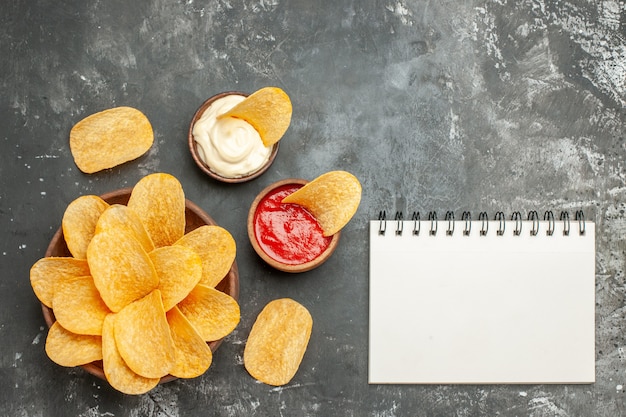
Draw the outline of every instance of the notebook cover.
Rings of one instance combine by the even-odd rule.
[[[414,222],[404,221],[403,234],[397,235],[391,230],[384,235],[379,234],[379,221],[370,221],[370,286],[369,383],[411,383],[420,384],[465,383],[471,384],[590,383],[595,382],[595,224],[587,222],[584,236],[574,230],[566,237],[563,233],[563,226],[557,222],[553,235],[522,233],[518,236],[509,232],[499,236],[491,232],[496,226],[492,224],[487,237],[473,232],[466,236],[459,232],[465,222],[456,222],[456,232],[451,235],[445,233],[448,222],[438,221],[438,234],[431,236],[424,230],[416,237],[410,232]],[[534,226],[525,220],[521,230],[528,231]],[[472,230],[481,229],[477,221]],[[547,225],[542,223],[539,230],[546,230]]]

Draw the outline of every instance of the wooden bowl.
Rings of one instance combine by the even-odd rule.
[[[197,205],[186,199],[185,215],[186,221],[185,234],[203,225],[216,225],[215,221]],[[216,288],[237,300],[239,296],[239,275],[236,260],[229,271]],[[61,226],[54,235],[50,242],[45,254],[46,257],[67,257],[72,256],[67,247]],[[127,205],[132,189],[133,188],[126,188],[107,193],[100,197],[109,204],[118,204]],[[87,372],[102,379],[106,380],[103,369],[102,361],[96,361],[82,366]],[[42,304],[42,309],[45,322],[50,327],[56,320],[53,309]],[[217,350],[224,339],[221,339],[207,343],[213,352]],[[178,378],[170,375],[161,378],[161,383],[171,381]]]
[[[246,97],[249,95],[245,93],[233,91],[219,93],[206,100],[198,109],[195,113],[191,121],[188,133],[188,145],[193,159],[198,167],[206,174],[216,180],[227,183],[237,183],[246,182],[256,178],[263,174],[273,163],[277,155],[280,141],[275,143],[272,147],[268,161],[259,169],[247,175],[239,177],[225,177],[216,172],[208,165],[201,158],[198,150],[198,146],[193,135],[193,129],[196,122],[213,102],[223,97],[230,95],[240,95]]]
[[[259,193],[253,201],[249,210],[247,221],[247,229],[250,242],[255,251],[266,263],[274,268],[285,272],[294,273],[306,272],[318,267],[328,260],[337,247],[340,237],[341,231],[334,234],[329,244],[324,251],[315,258],[313,260],[299,264],[287,264],[273,258],[263,250],[257,239],[255,231],[255,216],[258,206],[265,197],[276,189],[285,185],[290,185],[294,184],[301,185],[307,184],[308,180],[291,178],[276,182],[268,186]]]

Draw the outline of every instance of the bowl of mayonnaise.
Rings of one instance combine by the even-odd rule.
[[[273,162],[278,152],[279,141],[269,147],[265,146],[258,133],[253,126],[244,120],[233,117],[218,118],[219,115],[225,113],[246,98],[248,94],[242,92],[232,91],[217,94],[206,100],[198,109],[194,115],[191,122],[188,135],[188,142],[192,157],[200,169],[209,176],[220,181],[230,183],[238,183],[248,181],[258,177],[266,171]]]

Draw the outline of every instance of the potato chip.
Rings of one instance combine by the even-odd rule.
[[[45,346],[45,350],[50,359],[61,366],[70,367],[84,365],[91,362],[102,359],[102,339],[100,336],[88,335],[79,335],[71,332],[65,329],[56,321],[49,329]]]
[[[171,245],[183,236],[185,232],[185,196],[180,182],[173,175],[162,173],[146,175],[136,184],[131,193],[128,205],[141,219],[155,246],[160,247]]]
[[[181,378],[193,378],[203,374],[210,367],[212,360],[212,351],[196,330],[178,308],[175,307],[167,313],[167,318],[174,343],[175,349],[175,362],[173,367],[170,371],[171,375]]]
[[[312,317],[306,308],[292,299],[285,298],[272,301],[266,305],[257,318],[251,329],[244,351],[244,365],[251,376],[260,381],[270,385],[278,386],[286,384],[292,379],[299,367],[307,347],[312,329]]]
[[[47,257],[38,260],[31,268],[30,273],[30,282],[34,292],[38,299],[46,306],[52,308],[52,301],[55,287],[57,282],[68,277],[77,277],[90,275],[89,265],[85,259],[77,259],[70,257]]]
[[[117,347],[121,356],[130,369],[136,373],[147,378],[160,378],[168,374],[173,367],[175,356],[173,342],[159,290],[155,290],[146,296],[128,305],[118,313],[115,320],[114,333]]]
[[[318,221],[323,231],[324,236],[332,236],[344,227],[356,212],[360,203],[362,188],[360,183],[354,175],[344,171],[331,171],[316,178],[282,200],[283,203],[294,203],[302,206],[309,210]]]
[[[159,384],[160,378],[146,378],[139,375],[134,372],[128,367],[119,353],[116,345],[114,328],[116,314],[109,314],[104,321],[102,333],[102,343],[103,369],[106,379],[112,387],[121,392],[132,395],[141,394],[147,392]]]
[[[143,223],[136,213],[126,206],[118,204],[114,204],[107,208],[101,215],[96,224],[95,233],[105,230],[109,230],[115,228],[119,228],[132,232],[137,240],[141,243],[146,252],[152,251],[155,247]]]
[[[222,227],[214,225],[204,225],[188,233],[176,242],[175,245],[180,245],[192,249],[198,253],[202,260],[202,277],[200,283],[210,287],[215,287],[226,275],[230,269],[236,257],[236,245],[235,241],[230,233]]]
[[[158,286],[159,280],[155,269],[150,258],[133,234],[116,229],[108,231],[103,231],[94,236],[88,248],[87,259],[95,285],[105,303],[111,311],[118,312],[128,304],[145,296]]]
[[[240,309],[236,300],[229,295],[210,287],[198,284],[183,301],[177,305],[180,310],[190,322],[198,332],[204,341],[213,341],[221,339],[233,331],[238,324],[240,319]]]
[[[67,206],[62,219],[62,227],[65,240],[71,254],[76,258],[85,260],[87,248],[95,232],[96,224],[100,216],[109,206],[106,202],[99,197],[94,195],[85,195],[74,200]]]
[[[165,246],[167,247],[158,248],[148,254],[151,259],[159,278],[159,283],[158,288],[161,293],[165,311],[168,311],[186,297],[189,293],[198,283],[202,275],[202,262],[200,256],[193,250],[183,246]]]
[[[52,305],[56,319],[65,329],[77,334],[92,335],[101,335],[103,320],[110,311],[102,299],[97,289],[91,276],[83,276],[81,277],[68,277],[58,282],[55,288]]]
[[[259,134],[265,146],[270,147],[281,139],[287,130],[290,124],[292,113],[292,105],[289,97],[282,89],[275,87],[266,87],[254,92],[227,112],[218,116],[218,120],[225,117],[231,117],[243,119],[255,128]]]
[[[92,173],[107,169],[135,159],[147,152],[153,144],[154,136],[152,127],[147,117],[139,110],[129,107],[117,107],[93,114],[76,123],[71,130],[69,139],[70,149],[77,167],[85,173]]]

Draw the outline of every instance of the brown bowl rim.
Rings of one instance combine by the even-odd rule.
[[[274,161],[278,152],[280,140],[273,145],[268,161],[264,165],[254,172],[244,176],[231,178],[232,177],[225,177],[212,170],[200,157],[198,152],[197,145],[193,136],[193,128],[196,122],[213,102],[220,98],[230,95],[240,95],[246,97],[250,94],[239,91],[227,91],[216,94],[210,97],[201,104],[192,117],[189,127],[187,140],[191,155],[196,165],[207,175],[218,181],[226,183],[240,183],[252,180],[260,176],[267,171]]]
[[[310,181],[298,178],[288,178],[273,183],[265,187],[254,199],[250,207],[247,220],[247,230],[249,239],[252,246],[255,251],[267,264],[280,271],[292,273],[300,273],[309,271],[318,267],[328,260],[337,247],[341,235],[341,231],[334,234],[329,245],[324,252],[314,259],[306,263],[294,265],[282,263],[269,256],[260,246],[255,236],[254,227],[254,217],[259,203],[266,195],[275,189],[284,185],[294,184],[305,185]]]
[[[239,273],[236,259],[222,281],[216,285],[216,289],[226,293],[238,301],[239,299]],[[205,225],[217,225],[213,218],[196,204],[185,198],[185,210],[195,214]],[[100,198],[107,202],[115,201],[117,203],[122,203],[117,200],[126,200],[125,205],[133,188],[129,187],[116,190],[100,195]],[[45,257],[58,256],[54,254],[58,245],[65,245],[62,225],[54,234],[45,252]],[[106,381],[106,377],[103,370],[102,361],[100,360],[79,366],[87,372]],[[42,311],[44,319],[49,329],[56,320],[53,309],[41,303]],[[214,341],[207,342],[212,352],[216,351],[225,338]],[[159,383],[166,383],[179,378],[170,375],[163,376]],[[231,290],[228,292],[224,291],[224,288]]]

